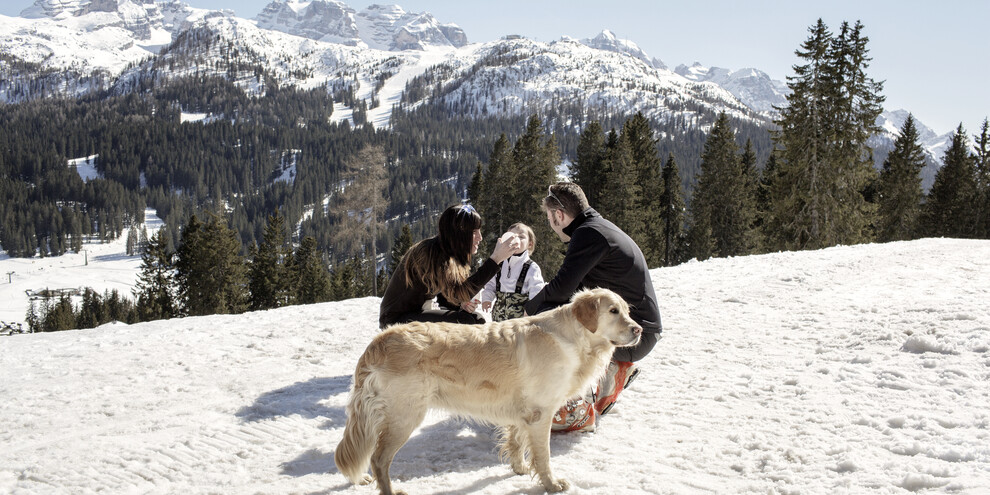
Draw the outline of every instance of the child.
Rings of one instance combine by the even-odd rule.
[[[491,310],[493,322],[524,316],[524,304],[538,293],[545,284],[539,266],[529,257],[535,248],[536,239],[533,230],[523,223],[516,223],[509,227],[509,232],[517,234],[522,244],[510,258],[504,261],[497,275],[486,284],[482,293],[482,309],[486,311]]]

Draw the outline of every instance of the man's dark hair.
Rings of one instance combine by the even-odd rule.
[[[549,186],[547,195],[543,200],[543,209],[548,210],[561,210],[573,217],[577,217],[584,211],[590,207],[584,192],[576,183],[562,181]]]

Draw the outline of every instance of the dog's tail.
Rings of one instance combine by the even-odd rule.
[[[354,377],[354,385],[349,402],[346,408],[347,418],[343,436],[335,451],[335,463],[339,471],[351,482],[357,484],[365,484],[371,480],[366,475],[372,454],[377,442],[382,421],[382,416],[376,397],[374,371],[369,365],[369,354],[375,354],[371,345],[358,362]]]

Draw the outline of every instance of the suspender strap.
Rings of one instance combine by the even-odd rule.
[[[522,293],[523,286],[530,266],[533,262],[532,260],[526,261],[522,267],[518,277],[516,286],[515,293]],[[501,269],[497,272],[496,279],[496,287],[495,289],[496,293],[501,292],[501,286],[500,279],[502,270]]]
[[[533,260],[528,260],[530,261],[525,262],[520,272],[517,282],[515,290],[516,293],[522,293],[523,286],[526,278],[527,273]]]

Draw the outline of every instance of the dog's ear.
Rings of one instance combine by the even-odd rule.
[[[583,326],[593,333],[597,331],[598,323],[598,314],[599,298],[589,293],[584,293],[575,298],[572,309],[575,317]]]

